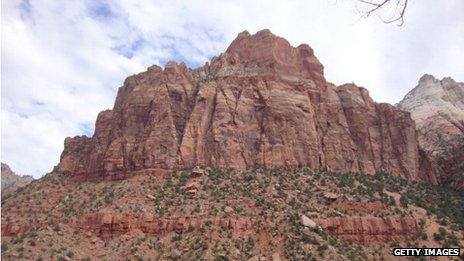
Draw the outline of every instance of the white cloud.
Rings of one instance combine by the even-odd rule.
[[[126,76],[142,71],[151,64],[164,65],[167,60],[182,60],[193,66],[198,66],[223,51],[238,33],[246,29],[252,32],[266,28],[288,39],[294,46],[304,42],[312,46],[326,69],[326,78],[337,84],[354,82],[369,89],[374,100],[396,103],[414,85],[423,73],[432,73],[439,77],[450,76],[463,82],[464,54],[461,45],[464,38],[464,18],[460,13],[464,8],[464,2],[460,0],[438,1],[430,0],[412,1],[407,11],[405,25],[401,27],[384,24],[374,16],[367,19],[359,19],[354,0],[344,1],[329,0],[325,1],[290,0],[274,1],[150,1],[146,0],[132,1],[34,1],[2,0],[2,98],[2,161],[9,163],[14,171],[39,177],[58,163],[64,138],[89,132],[99,111],[112,107],[116,91]]]

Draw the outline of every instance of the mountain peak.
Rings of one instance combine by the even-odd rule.
[[[294,76],[313,79],[313,80],[325,82],[323,71],[323,66],[315,56],[313,49],[306,44],[302,44],[295,48],[285,39],[275,35],[268,29],[264,29],[252,34],[247,31],[240,32],[237,37],[226,50],[226,56],[236,57],[241,64],[252,64],[257,65],[261,68],[261,72],[265,72],[282,76]]]
[[[429,74],[425,74],[420,79],[418,85],[414,88],[398,103],[397,107],[402,110],[410,112],[412,118],[415,122],[419,134],[418,138],[419,144],[423,150],[429,154],[438,164],[441,169],[440,173],[447,173],[448,176],[438,177],[445,183],[452,183],[455,188],[464,188],[464,179],[459,179],[459,174],[462,172],[463,164],[458,162],[464,162],[464,142],[463,138],[464,130],[462,123],[464,120],[464,83],[455,82],[452,78],[446,77],[440,80]]]
[[[163,71],[155,67],[150,74],[140,74],[126,81],[120,89],[113,109],[99,114],[96,122],[95,133],[92,138],[80,137],[66,139],[59,167],[59,171],[77,174],[84,179],[117,179],[126,178],[135,173],[152,173],[193,166],[214,166],[232,168],[246,168],[250,166],[285,166],[306,165],[310,168],[340,172],[352,172],[373,173],[380,171],[390,172],[414,180],[421,178],[418,171],[419,161],[414,125],[408,114],[384,104],[375,104],[365,89],[352,85],[339,88],[325,81],[322,66],[315,56],[312,48],[305,43],[295,47],[283,38],[275,35],[269,30],[261,30],[253,35],[243,30],[231,44],[226,52],[212,59],[211,64],[191,71],[181,64],[169,62]],[[382,134],[385,129],[397,136],[385,140]],[[400,155],[389,148],[400,148],[404,153]],[[380,126],[377,122],[389,122],[388,126]],[[378,134],[373,138],[369,136],[372,131]]]
[[[419,83],[431,80],[436,80],[438,79],[433,76],[433,75],[425,73],[419,80]]]
[[[434,76],[426,73],[419,79],[419,86],[424,85],[422,84],[431,81],[429,82],[434,82],[439,83],[437,82],[446,83],[456,83],[456,81],[452,78],[448,76],[443,78],[444,79],[440,80]],[[438,83],[437,86],[439,85]]]
[[[445,77],[441,80],[438,79],[430,74],[424,74],[419,80],[417,86],[407,93],[403,99],[398,104],[398,108],[408,111],[421,109],[424,112],[416,115],[421,115],[421,117],[426,117],[423,115],[427,115],[437,113],[432,108],[439,110],[443,110],[443,112],[452,112],[463,107],[462,98],[464,94],[463,83],[457,83],[450,77]]]

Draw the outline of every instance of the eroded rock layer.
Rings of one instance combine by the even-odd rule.
[[[390,242],[407,239],[414,240],[421,229],[414,218],[406,217],[388,217],[384,218],[378,217],[364,217],[334,217],[318,220],[323,228],[342,239],[348,240],[363,245],[368,245],[374,242]]]
[[[359,172],[372,173],[383,171],[404,176],[412,180],[428,178],[427,173],[420,172],[418,147],[415,126],[408,113],[401,111],[390,105],[376,103],[370,98],[367,90],[351,84],[338,87],[326,81],[323,75],[323,67],[307,44],[294,48],[284,39],[274,35],[267,29],[252,35],[245,31],[239,34],[224,54],[213,58],[211,63],[196,69],[189,69],[184,64],[168,63],[164,69],[153,65],[145,72],[127,78],[123,86],[119,89],[114,108],[100,113],[96,121],[95,134],[91,138],[83,136],[66,139],[59,170],[78,174],[102,177],[120,177],[132,171],[153,168],[174,169],[186,166],[205,165],[239,168],[256,165],[275,166],[286,166],[307,165],[314,169],[325,169],[338,172]]]
[[[229,230],[236,236],[243,236],[253,233],[253,220],[258,220],[258,218],[248,217],[227,217],[185,216],[174,218],[161,218],[147,213],[140,215],[136,215],[132,213],[90,213],[85,215],[76,216],[69,220],[69,226],[93,233],[104,239],[109,239],[127,234],[139,230],[146,234],[153,235],[160,235],[175,232],[179,234],[187,233],[209,224],[210,229]],[[380,243],[416,239],[420,228],[415,219],[411,217],[387,217],[383,218],[370,216],[347,216],[345,217],[331,217],[320,219],[315,219],[320,226],[331,234],[336,236],[341,239],[347,240],[362,245],[374,245]],[[37,229],[32,224],[25,224],[21,225],[15,223],[7,222],[2,225],[2,236],[18,236]],[[268,230],[268,224],[269,220],[265,220],[261,229],[263,231]]]
[[[161,218],[148,214],[137,216],[130,214],[100,213],[95,213],[77,217],[71,221],[70,225],[76,227],[87,230],[91,230],[97,233],[100,237],[109,238],[125,234],[133,230],[140,229],[144,234],[158,235],[166,233],[175,232],[179,234],[188,232],[198,228],[209,222],[212,226],[224,229],[229,229],[237,233],[245,233],[250,230],[252,225],[251,218],[247,217],[233,218],[224,218],[218,217],[208,218],[200,216],[187,216],[175,218]]]

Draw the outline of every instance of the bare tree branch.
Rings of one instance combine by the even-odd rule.
[[[375,13],[384,23],[390,23],[399,22],[398,26],[404,25],[404,17],[407,6],[409,0],[356,0],[363,4],[368,8],[361,11],[365,17],[369,17],[370,15]],[[382,12],[387,11],[387,12],[393,10],[393,12],[390,17],[386,19],[382,17]]]

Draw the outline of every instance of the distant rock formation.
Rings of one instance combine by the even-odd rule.
[[[412,180],[429,179],[430,175],[420,170],[421,162],[414,123],[407,112],[403,112],[388,104],[378,104],[371,99],[366,89],[348,83],[338,87],[324,79],[323,67],[307,44],[292,47],[285,39],[274,35],[267,29],[252,35],[245,31],[240,33],[225,52],[200,68],[190,69],[182,63],[169,62],[164,70],[157,66],[150,67],[147,71],[127,78],[123,86],[119,89],[114,108],[100,113],[96,122],[95,134],[91,137],[82,136],[66,139],[59,170],[77,175],[107,178],[122,178],[134,171],[154,169],[175,169],[187,166],[210,165],[222,167],[243,168],[256,165],[273,166],[289,166],[306,165],[317,170],[328,170],[338,172],[361,172],[370,174],[381,171],[403,176]]]
[[[419,81],[418,85],[407,94],[401,102],[396,105],[400,109],[410,112],[413,119],[416,123],[420,147],[437,163],[441,174],[438,178],[441,183],[447,184],[459,189],[464,189],[464,83],[459,83],[448,77],[441,80],[437,79],[431,75],[425,74]]]
[[[2,197],[6,196],[21,187],[25,186],[34,180],[32,176],[22,176],[18,175],[12,171],[8,165],[4,163],[1,163],[1,195]]]

